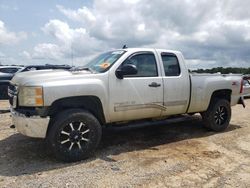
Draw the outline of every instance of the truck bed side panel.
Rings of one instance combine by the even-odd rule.
[[[232,92],[231,97],[231,105],[236,105],[240,97],[240,93],[241,76],[239,75],[235,75],[207,74],[191,74],[190,76],[192,84],[192,88],[190,105],[188,111],[188,113],[196,112],[200,112],[204,111],[208,108],[212,94],[216,91],[221,90],[229,90]]]

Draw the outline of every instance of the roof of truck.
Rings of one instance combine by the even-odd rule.
[[[159,51],[163,51],[171,53],[182,53],[180,51],[172,50],[157,48],[122,48],[120,49],[116,49],[118,50],[133,51],[155,51],[153,50]]]

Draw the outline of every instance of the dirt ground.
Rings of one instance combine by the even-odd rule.
[[[10,113],[8,113],[8,103],[5,101],[0,101],[0,187],[117,187],[250,187],[250,98],[246,102],[247,106],[245,109],[240,105],[233,107],[233,113],[230,127],[224,133],[216,133],[208,131],[202,127],[202,123],[199,116],[183,117],[174,122],[168,121],[155,122],[142,126],[129,126],[125,128],[104,128],[103,138],[95,156],[87,160],[75,163],[63,163],[56,161],[53,157],[48,155],[46,149],[44,141],[39,139],[34,139],[23,136],[14,129],[9,128],[11,124]]]

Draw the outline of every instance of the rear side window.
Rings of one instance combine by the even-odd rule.
[[[125,77],[154,77],[158,76],[157,69],[156,61],[155,57],[153,53],[140,53],[142,54],[137,54],[130,57],[122,64],[132,64],[136,66],[138,71],[139,72],[135,75],[127,76]]]
[[[176,55],[169,53],[162,53],[161,56],[164,68],[165,74],[165,76],[179,76],[180,74],[180,68],[179,64],[178,59],[176,56]]]

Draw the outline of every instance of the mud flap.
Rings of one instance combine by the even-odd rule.
[[[246,106],[244,100],[244,98],[245,97],[241,96],[238,102],[238,104],[242,104],[245,109]]]

